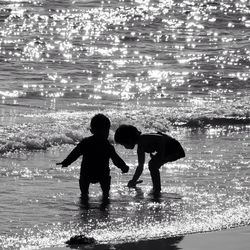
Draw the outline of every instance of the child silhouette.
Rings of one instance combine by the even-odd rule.
[[[114,165],[121,169],[123,173],[128,173],[129,168],[123,160],[119,156],[116,152],[114,148],[108,140],[110,125],[110,121],[105,115],[101,114],[96,114],[91,120],[90,124],[92,136],[87,137],[82,140],[71,152],[66,159],[56,165],[62,165],[62,167],[66,167],[75,161],[78,157],[83,156],[81,166],[79,184],[81,192],[81,197],[84,199],[88,199],[88,195],[89,187],[90,183],[100,183],[101,188],[103,193],[103,200],[107,200],[109,198],[109,194],[111,181],[109,162],[110,158],[113,161]]]
[[[159,132],[157,133],[147,133],[143,134],[135,127],[131,125],[122,125],[115,131],[115,141],[119,144],[123,145],[126,149],[133,149],[137,143],[137,147],[138,165],[133,177],[128,183],[128,187],[135,187],[137,183],[141,183],[138,180],[142,173],[145,161],[145,153],[150,153],[151,158],[148,164],[153,186],[153,195],[159,195],[161,190],[161,183],[160,174],[159,170],[161,166],[168,162],[175,161],[185,156],[185,152],[179,142],[175,139],[165,134]]]

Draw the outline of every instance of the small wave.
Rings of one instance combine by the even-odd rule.
[[[33,139],[32,137],[31,139],[29,133],[24,136],[22,136],[17,134],[15,137],[7,139],[6,141],[1,141],[0,144],[0,154],[7,154],[16,151],[21,151],[25,150],[30,151],[41,150],[45,150],[52,146],[62,145],[67,144],[73,144],[73,145],[80,141],[82,137],[78,132],[72,131],[68,131],[70,132],[63,133],[51,134],[47,133],[43,135],[42,136],[37,134],[33,135]]]
[[[18,117],[15,118],[15,123],[0,127],[0,155],[22,150],[30,151],[39,150],[45,150],[52,146],[60,146],[66,144],[75,145],[85,136],[90,135],[88,130],[91,117],[100,112],[98,109],[73,112],[66,111],[62,112],[51,112],[45,113],[42,111],[35,114],[19,114],[21,120],[17,123]],[[123,109],[117,110],[113,109],[103,111],[110,119],[112,124],[110,134],[110,140],[113,141],[113,135],[118,126],[125,123],[134,125],[143,132],[150,132],[159,131],[169,133],[173,130],[176,130],[184,128],[197,129],[201,128],[206,129],[216,127],[224,129],[238,126],[244,129],[249,129],[250,123],[250,117],[246,114],[231,115],[226,116],[217,114],[204,116],[195,115],[196,110],[192,111],[183,110],[180,113],[178,108],[163,108],[149,107],[141,108],[137,109]]]
[[[116,245],[132,243],[138,244],[139,242],[163,239],[172,238],[177,243],[189,234],[211,232],[248,225],[249,221],[249,209],[246,207],[241,207],[236,213],[236,209],[230,209],[221,214],[217,213],[212,210],[207,212],[201,211],[196,214],[188,213],[186,218],[181,221],[177,219],[171,222],[167,221],[151,221],[145,220],[143,224],[137,225],[137,221],[132,220],[128,218],[119,218],[118,223],[113,222],[103,222],[96,226],[96,229],[93,229],[91,233],[87,233],[86,236],[95,238],[97,245],[110,245],[114,248]],[[79,224],[75,224],[71,222],[67,224],[54,222],[53,225],[49,225],[43,230],[38,226],[24,231],[23,235],[16,235],[7,237],[3,236],[0,236],[0,241],[3,245],[5,249],[28,249],[38,249],[58,246],[59,247],[65,246],[65,240],[73,236],[71,235],[83,234],[86,230],[86,224],[83,229]],[[244,222],[241,218],[245,218]]]
[[[45,107],[39,106],[36,104],[31,104],[15,103],[9,103],[5,102],[7,103],[0,103],[0,106],[17,108],[35,109],[48,110],[50,109]]]
[[[228,126],[233,125],[231,126],[238,125],[250,125],[250,118],[240,117],[200,117],[196,118],[190,118],[190,119],[185,121],[179,120],[174,120],[172,121],[174,125],[179,126],[183,126],[193,128],[199,127],[214,126]]]

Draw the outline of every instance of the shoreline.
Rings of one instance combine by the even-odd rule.
[[[212,250],[248,250],[250,242],[250,226],[245,226],[217,231],[191,234],[183,236],[178,236],[170,238],[154,240],[136,242],[130,243],[126,243],[114,245],[101,245],[92,246],[85,245],[68,247],[70,246],[44,248],[40,250],[61,250],[78,249],[82,250],[86,249],[99,250],[111,250],[109,249],[118,250],[150,250],[154,249],[161,250]]]

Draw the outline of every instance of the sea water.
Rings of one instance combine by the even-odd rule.
[[[250,112],[250,3],[246,0],[154,0],[102,0],[68,0],[46,1],[0,0],[0,202],[0,249],[40,249],[45,247],[62,246],[72,235],[83,234],[93,237],[101,244],[112,244],[164,238],[246,225],[250,224]],[[110,204],[102,208],[101,190],[98,184],[90,186],[89,208],[81,204],[78,184],[80,159],[67,168],[56,166],[84,136],[90,136],[89,121],[97,113],[103,113],[109,117],[112,123],[110,137],[112,144],[115,130],[122,123],[134,124],[143,132],[164,132],[178,139],[185,149],[186,158],[162,166],[161,173],[163,196],[156,200],[149,195],[152,186],[147,164],[141,177],[144,182],[135,189],[127,189],[126,184],[131,178],[137,165],[136,150],[126,150],[119,145],[115,145],[117,151],[130,167],[129,174],[123,174],[111,164],[112,182]]]

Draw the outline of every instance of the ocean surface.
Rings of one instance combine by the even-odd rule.
[[[98,243],[111,245],[115,250],[115,244],[153,239],[160,239],[200,232],[213,231],[250,224],[250,44],[250,2],[246,0],[160,0],[156,1],[148,0],[74,0],[0,0],[0,244],[0,249],[41,249],[46,247],[63,246],[70,237],[79,234],[85,234],[96,239]],[[147,165],[141,178],[143,182],[136,190],[125,187],[137,164],[136,151],[127,150],[115,144],[117,151],[131,168],[128,174],[123,174],[111,164],[112,183],[110,204],[104,208],[101,203],[101,188],[97,185],[91,185],[89,209],[83,205],[79,199],[80,193],[78,185],[80,159],[66,169],[56,166],[84,136],[90,135],[89,128],[90,119],[97,113],[103,113],[109,117],[112,123],[110,137],[112,143],[115,130],[122,123],[134,124],[143,132],[164,132],[178,139],[186,150],[186,158],[164,165],[161,170],[163,196],[157,201],[149,195],[152,186]]]

